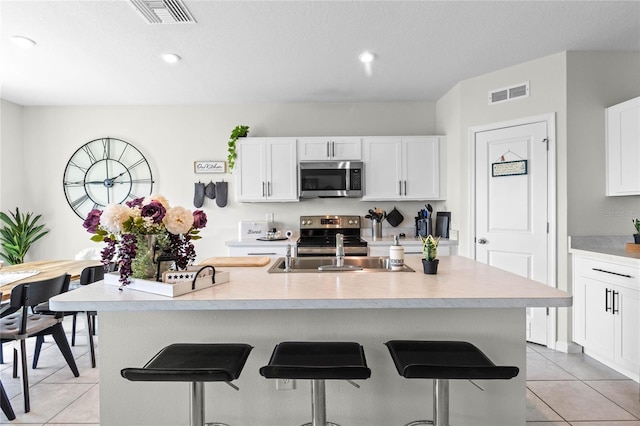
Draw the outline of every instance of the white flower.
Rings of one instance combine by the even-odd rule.
[[[168,209],[163,221],[163,222],[166,227],[168,232],[175,235],[184,234],[188,233],[192,226],[194,221],[192,212],[180,206],[179,206]]]
[[[100,218],[100,225],[109,232],[114,233],[119,233],[124,231],[123,224],[131,217],[135,214],[132,209],[125,205],[117,204],[109,204],[104,210]]]

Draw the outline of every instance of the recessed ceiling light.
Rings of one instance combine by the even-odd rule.
[[[367,51],[365,51],[359,55],[359,60],[364,63],[367,64],[367,63],[371,63],[375,58],[376,57],[374,53]]]
[[[181,57],[179,55],[172,53],[166,53],[161,55],[162,59],[166,62],[171,64],[176,63],[181,60]]]
[[[35,46],[36,42],[33,40],[29,38],[22,36],[15,35],[11,37],[12,42],[18,46],[22,48],[31,48]]]

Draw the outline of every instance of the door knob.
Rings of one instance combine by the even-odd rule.
[[[487,242],[487,240],[483,238],[480,238],[477,240],[478,244],[486,244]]]

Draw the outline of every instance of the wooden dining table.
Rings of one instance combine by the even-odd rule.
[[[44,280],[56,277],[66,273],[71,275],[71,281],[79,279],[83,269],[90,266],[100,265],[102,261],[96,260],[40,260],[13,265],[5,265],[0,271],[0,276],[5,273],[13,273],[25,271],[30,271],[37,272],[37,274],[0,286],[0,291],[2,294],[2,300],[8,300],[14,287],[20,284]]]

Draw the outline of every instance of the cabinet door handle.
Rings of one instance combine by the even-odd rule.
[[[332,141],[331,143],[332,149],[332,157],[335,157],[335,142]]]
[[[262,185],[262,196],[264,197],[266,196],[265,191],[265,183],[263,180]]]
[[[400,179],[399,184],[399,194],[401,197],[402,193],[402,182]]]
[[[407,182],[405,179],[404,184],[404,194],[406,197],[407,193]]]
[[[327,158],[330,158],[330,142],[328,142],[326,143],[327,153]]]
[[[612,314],[615,314],[619,312],[619,305],[616,309],[616,297],[620,298],[619,297],[619,292],[617,291],[612,291]]]
[[[607,288],[605,290],[605,312],[609,312],[611,309],[611,307],[609,305],[609,295],[611,292],[611,290]]]
[[[613,272],[605,270],[598,268],[592,268],[592,270],[599,272],[610,274],[614,275],[628,278],[632,278],[632,276],[630,275]]]
[[[273,195],[271,193],[271,185],[269,181],[267,183],[267,196],[271,197],[269,196]]]

